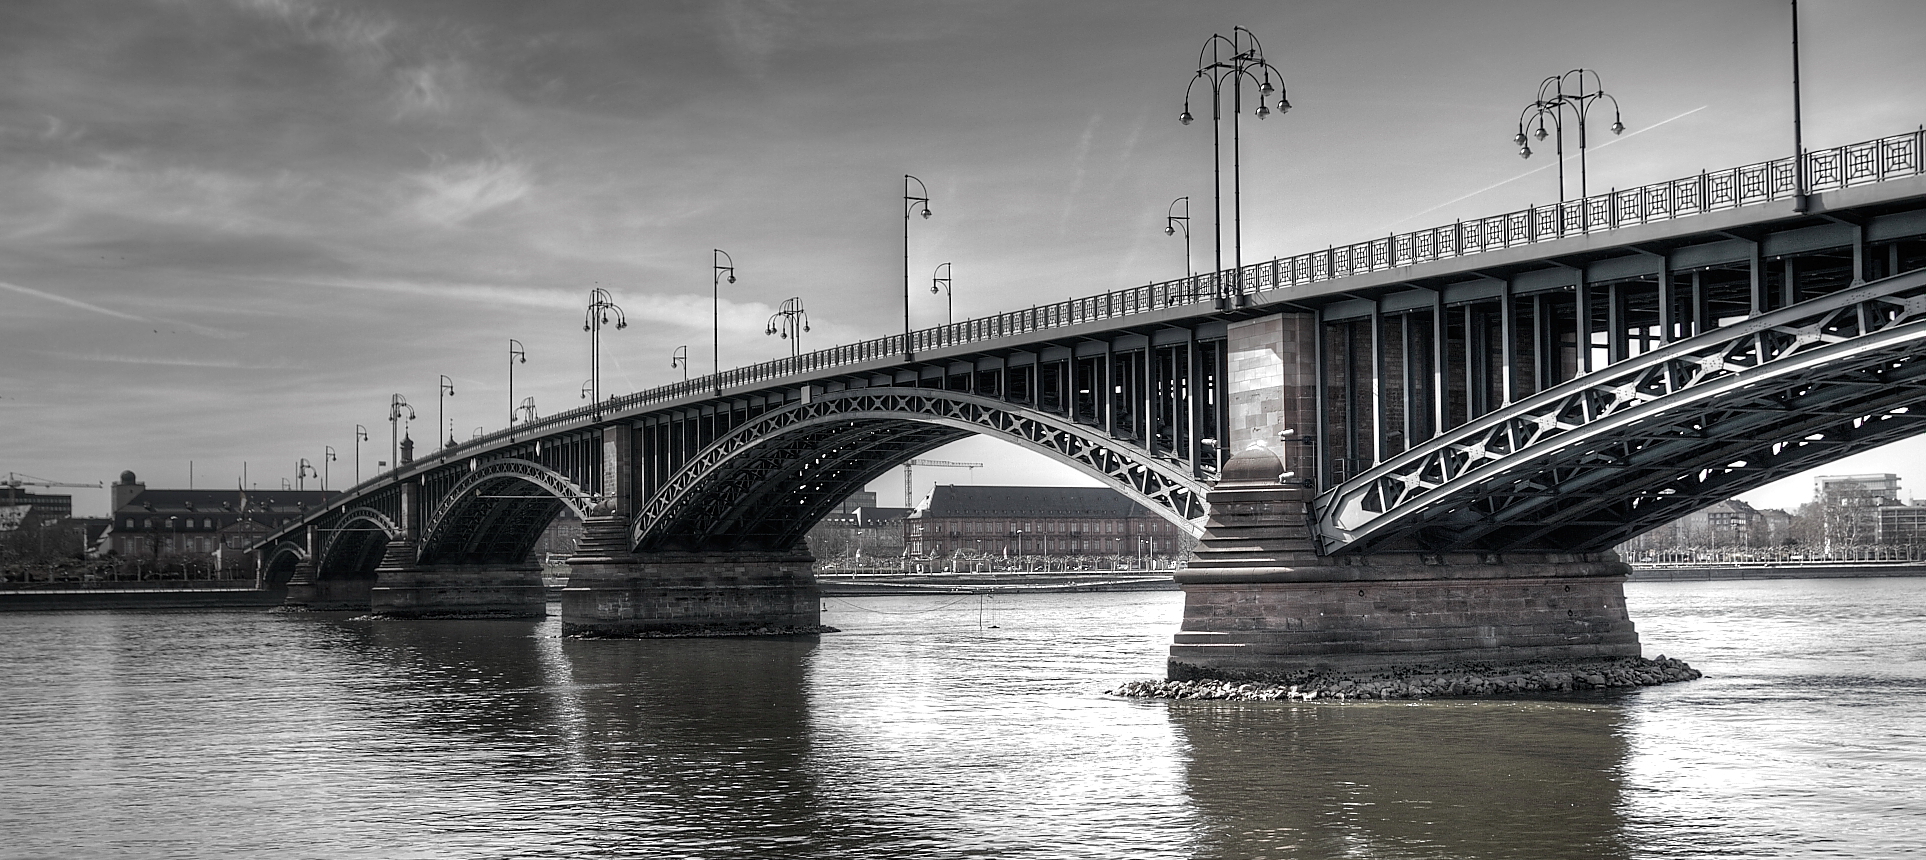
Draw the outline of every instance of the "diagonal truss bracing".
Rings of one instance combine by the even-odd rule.
[[[1599,550],[1717,500],[1817,465],[1926,430],[1926,272],[1912,272],[1805,302],[1700,335],[1590,374],[1478,419],[1357,476],[1319,496],[1315,513],[1320,550],[1328,553],[1403,543],[1430,549],[1556,549]]]

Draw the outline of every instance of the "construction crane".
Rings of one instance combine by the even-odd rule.
[[[0,481],[0,490],[5,490],[0,495],[0,499],[10,502],[16,499],[22,488],[27,486],[50,487],[99,488],[105,485],[100,482],[88,484],[52,481],[9,471],[6,481]]]
[[[913,459],[904,463],[904,507],[914,507],[912,475],[914,466],[956,468],[964,468],[972,470],[971,477],[975,468],[983,467],[985,464],[921,459]]]

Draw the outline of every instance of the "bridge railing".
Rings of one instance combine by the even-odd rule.
[[[603,412],[635,408],[832,369],[891,359],[910,353],[989,342],[1018,335],[1128,317],[1175,306],[1206,304],[1220,295],[1276,290],[1625,227],[1679,218],[1787,198],[1798,192],[1795,158],[1786,157],[1593,196],[1359,242],[1227,270],[1129,288],[837,346],[614,397],[603,404],[586,406],[518,425],[462,444],[465,448],[595,420]],[[1806,191],[1827,191],[1921,174],[1926,127],[1909,133],[1805,153]]]

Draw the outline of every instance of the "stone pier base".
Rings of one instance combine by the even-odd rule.
[[[1469,662],[1511,664],[1533,661],[1640,656],[1639,640],[1626,611],[1623,584],[1628,568],[1611,553],[1595,555],[1536,554],[1511,556],[1389,554],[1265,569],[1191,569],[1176,577],[1186,594],[1184,622],[1169,652],[1169,676],[1173,679],[1359,670]]]
[[[820,630],[820,591],[812,571],[813,560],[805,550],[784,553],[742,552],[624,554],[570,559],[570,581],[562,596],[562,619],[564,635],[637,636],[668,635],[744,635],[760,633],[815,632]]]
[[[395,569],[386,567],[379,569],[367,604],[374,613],[385,616],[410,618],[461,617],[540,618],[547,614],[547,599],[538,565],[480,567],[470,566],[437,566]]]
[[[1171,679],[1295,676],[1308,672],[1351,672],[1462,663],[1506,664],[1641,656],[1638,637],[1627,613],[1622,586],[1630,569],[1613,553],[1429,553],[1409,549],[1319,556],[1310,531],[1309,490],[1267,449],[1254,446],[1234,456],[1207,497],[1211,515],[1189,566],[1174,577],[1186,594],[1183,624],[1169,651],[1168,672]]]
[[[298,576],[288,583],[284,605],[318,611],[367,611],[370,606],[370,592],[375,580],[371,578],[329,578],[313,579]]]

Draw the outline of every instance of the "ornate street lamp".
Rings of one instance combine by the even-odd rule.
[[[447,428],[448,436],[445,447],[454,447],[458,444],[454,438],[452,424],[446,420],[443,405],[443,395],[453,396],[455,391],[452,379],[446,375],[440,375],[438,384],[437,415],[438,435],[442,430],[443,426]]]
[[[356,484],[358,485],[361,481],[361,476],[359,454],[359,446],[361,442],[369,439],[369,435],[368,431],[363,425],[355,424],[354,445],[355,454],[354,458],[355,466]]]
[[[1189,224],[1190,218],[1190,199],[1187,195],[1172,201],[1167,210],[1167,223],[1165,231],[1167,235],[1174,235],[1179,229],[1183,232],[1187,279],[1193,274]],[[1174,212],[1175,208],[1179,203],[1183,203],[1185,211],[1180,216]]]
[[[1566,201],[1563,140],[1563,119],[1567,110],[1575,117],[1580,161],[1580,201],[1588,197],[1586,180],[1587,116],[1594,103],[1602,99],[1611,101],[1615,118],[1609,130],[1616,136],[1625,130],[1615,98],[1604,91],[1597,71],[1581,68],[1543,79],[1536,99],[1521,111],[1513,143],[1518,146],[1521,159],[1532,155],[1526,126],[1536,124],[1530,136],[1540,141],[1553,134],[1558,162],[1559,198],[1561,204]],[[1549,132],[1545,126],[1548,116],[1552,126]]]
[[[583,329],[591,333],[591,376],[588,384],[595,406],[595,418],[601,418],[601,401],[599,395],[599,348],[601,327],[610,322],[612,313],[618,330],[626,327],[626,318],[621,308],[612,301],[612,294],[600,287],[592,289]]]
[[[800,351],[800,334],[810,330],[807,313],[799,297],[791,297],[781,304],[778,311],[770,317],[766,326],[765,335],[775,335],[780,334],[782,338],[790,341],[792,359],[798,356]]]
[[[948,307],[946,315],[946,323],[954,324],[954,301],[952,277],[952,265],[949,261],[938,265],[933,273],[932,284],[930,290],[932,294],[945,293],[948,300]]]
[[[905,358],[909,358],[911,351],[910,336],[910,261],[909,228],[912,214],[920,210],[921,217],[928,219],[931,215],[929,205],[929,192],[922,181],[912,175],[905,174],[904,211],[904,291],[903,295],[904,345]],[[919,196],[908,187],[911,182],[915,183]]]
[[[1260,121],[1269,115],[1271,109],[1263,101],[1275,91],[1277,95],[1277,110],[1280,115],[1292,109],[1284,93],[1282,73],[1266,61],[1259,40],[1245,28],[1235,26],[1230,37],[1215,34],[1200,48],[1198,66],[1188,87],[1180,122],[1187,125],[1194,120],[1190,107],[1190,95],[1200,81],[1208,82],[1212,106],[1215,233],[1215,260],[1219,309],[1247,301],[1243,293],[1241,254],[1241,165],[1238,120],[1243,110],[1242,89],[1246,78],[1258,88],[1255,114]],[[1234,274],[1229,285],[1223,283],[1223,246],[1221,202],[1221,130],[1223,115],[1222,99],[1228,82],[1230,94],[1233,180],[1233,232]]]
[[[296,490],[304,490],[305,481],[305,477],[312,474],[318,477],[320,473],[304,458],[300,458],[297,465]]]
[[[322,483],[321,488],[324,492],[328,489],[329,475],[329,469],[328,464],[338,459],[336,452],[331,446],[324,446],[324,453],[322,469]]]
[[[529,396],[524,398],[522,402],[516,409],[522,414],[522,419],[524,423],[532,422],[538,418],[534,396]]]
[[[729,283],[734,284],[737,280],[732,256],[721,249],[713,249],[712,258],[712,321],[713,329],[712,352],[712,379],[715,391],[719,395],[721,384],[719,354],[719,287],[725,275]]]
[[[517,339],[509,338],[508,365],[508,391],[509,413],[509,426],[513,427],[515,416],[515,402],[513,384],[514,367],[517,362],[526,363],[526,356],[525,349]]]
[[[683,372],[683,382],[686,384],[688,380],[688,348],[685,344],[677,347],[672,354],[671,365],[672,369],[680,367]]]
[[[414,420],[416,416],[414,411],[403,395],[396,393],[391,396],[390,420],[391,426],[391,462],[394,469],[398,470],[401,464],[399,454],[399,427],[403,417],[403,410],[407,420]]]
[[[584,381],[580,390],[580,399],[587,400],[591,398],[595,393],[595,381],[591,379]]]

